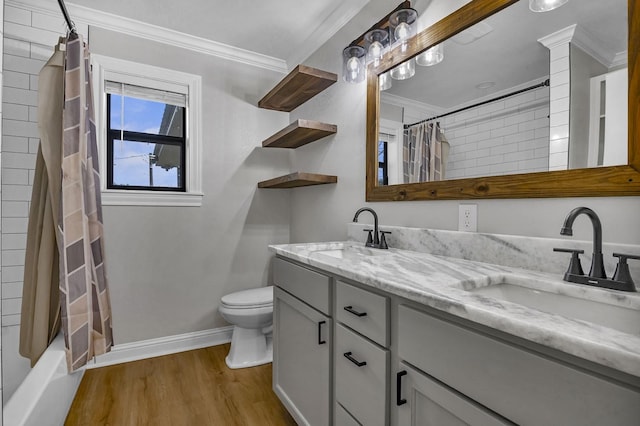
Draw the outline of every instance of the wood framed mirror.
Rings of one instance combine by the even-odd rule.
[[[526,198],[627,196],[640,194],[640,60],[638,55],[640,48],[640,9],[633,0],[628,2],[628,161],[626,165],[608,166],[494,176],[462,178],[416,183],[402,183],[382,186],[378,180],[379,156],[380,94],[378,76],[424,51],[437,45],[508,7],[523,0],[473,0],[464,6],[410,39],[404,51],[400,46],[394,47],[377,66],[369,64],[367,78],[366,183],[366,201],[448,200],[463,199]]]

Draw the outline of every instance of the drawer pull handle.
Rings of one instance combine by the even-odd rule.
[[[318,345],[326,344],[326,340],[322,339],[322,325],[326,324],[326,321],[320,321],[318,324]]]
[[[407,375],[407,371],[401,371],[397,373],[396,382],[396,405],[399,406],[403,405],[407,403],[407,400],[402,398],[402,377],[406,375]]]
[[[347,352],[343,354],[347,359],[353,363],[358,367],[361,367],[367,365],[367,362],[365,361],[359,361],[352,356],[352,352]]]
[[[359,312],[353,309],[353,306],[349,305],[351,306],[346,306],[345,305],[344,310],[358,317],[363,317],[367,315],[367,313],[365,312]]]

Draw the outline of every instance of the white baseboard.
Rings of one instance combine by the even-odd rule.
[[[228,343],[231,341],[233,326],[228,326],[213,329],[165,337],[118,345],[114,345],[111,352],[103,355],[97,356],[94,362],[87,364],[86,368],[89,369],[149,358]]]

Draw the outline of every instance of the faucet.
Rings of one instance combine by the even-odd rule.
[[[593,251],[591,267],[588,275],[584,274],[580,264],[579,255],[583,253],[583,250],[556,248],[552,249],[557,252],[566,252],[572,254],[570,264],[568,269],[564,276],[565,281],[612,289],[616,290],[633,292],[637,291],[629,270],[627,259],[634,259],[639,260],[640,256],[628,254],[613,253],[613,256],[618,258],[618,264],[612,278],[608,279],[604,267],[602,248],[602,228],[600,220],[596,213],[592,210],[586,207],[577,207],[570,212],[565,219],[561,229],[560,234],[569,236],[573,235],[572,227],[575,220],[579,215],[584,214],[591,220],[593,228]]]
[[[591,220],[593,228],[593,251],[591,267],[589,273],[589,277],[598,278],[606,278],[606,273],[604,267],[602,248],[602,227],[600,219],[594,211],[586,207],[577,207],[570,212],[565,219],[560,232],[561,235],[572,236],[573,232],[572,227],[575,220],[579,215],[584,214]]]
[[[357,210],[352,221],[357,224],[359,215],[363,212],[366,211],[370,212],[373,216],[374,220],[374,224],[373,237],[371,235],[371,230],[366,230],[369,232],[369,236],[365,245],[369,247],[384,249],[389,249],[384,235],[391,232],[383,231],[379,232],[378,221],[378,217],[376,213],[372,208],[364,207]]]

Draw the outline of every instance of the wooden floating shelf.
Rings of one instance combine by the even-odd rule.
[[[337,183],[337,176],[317,174],[298,172],[264,181],[258,183],[258,188],[290,188],[317,185]]]
[[[316,121],[308,120],[298,119],[285,128],[270,137],[262,142],[262,147],[277,148],[289,148],[294,149],[333,134],[337,133],[337,126]]]
[[[266,95],[259,101],[258,106],[262,108],[275,110],[289,112],[333,84],[337,81],[337,75],[333,73],[328,72],[302,65],[298,65],[277,85]]]

